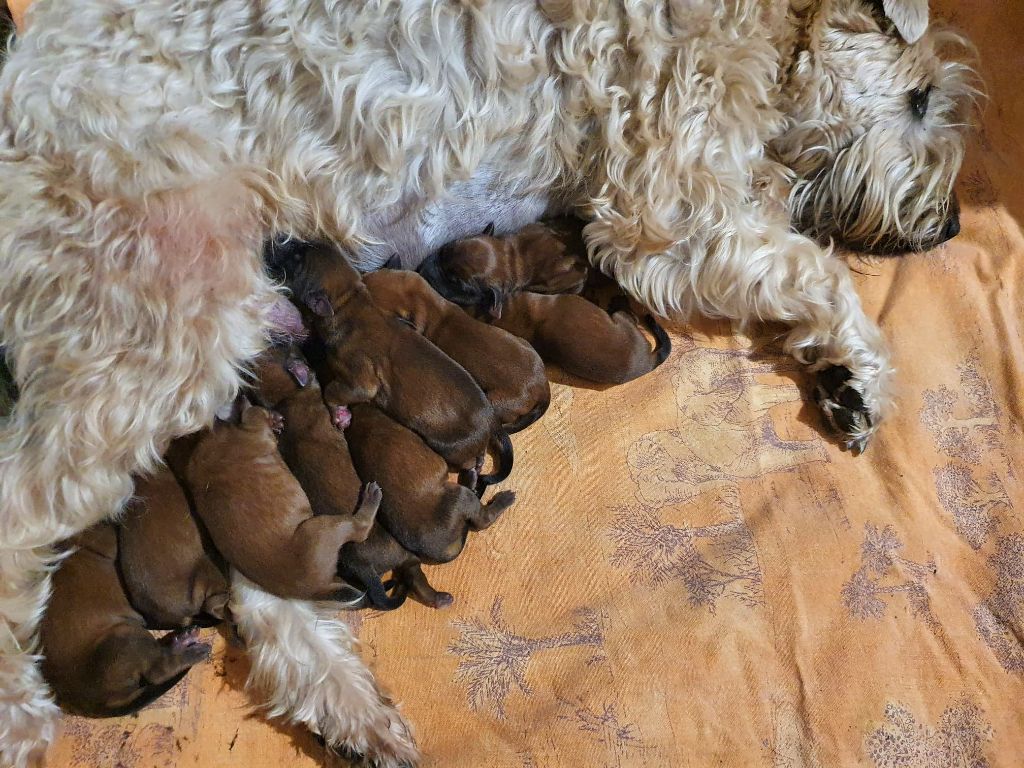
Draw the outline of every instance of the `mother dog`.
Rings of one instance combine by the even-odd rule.
[[[952,37],[928,29],[927,0],[174,0],[38,0],[0,78],[0,336],[20,388],[20,401],[0,436],[0,762],[21,766],[36,761],[55,732],[57,713],[35,667],[35,627],[47,594],[49,545],[117,512],[132,490],[130,474],[151,469],[171,438],[206,426],[239,385],[242,366],[260,350],[274,321],[275,287],[262,271],[260,243],[273,231],[336,241],[363,269],[379,266],[397,251],[409,267],[449,240],[478,232],[494,220],[500,233],[550,212],[572,208],[591,221],[585,233],[593,261],[656,311],[788,323],[787,350],[819,372],[819,402],[852,447],[861,449],[886,412],[890,366],[878,329],[864,315],[845,266],[815,241],[832,237],[863,249],[927,249],[959,231],[953,185],[960,163],[969,69],[942,53]],[[415,749],[398,713],[376,690],[339,625],[313,621],[310,606],[278,600],[238,581],[233,606],[274,710],[386,766],[415,761]]]

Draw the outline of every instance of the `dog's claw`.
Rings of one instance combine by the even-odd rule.
[[[873,432],[873,424],[862,394],[857,388],[849,369],[844,366],[832,365],[819,372],[815,395],[815,399],[822,411],[825,421],[833,430],[847,436],[842,445],[854,455],[860,455],[865,449]]]

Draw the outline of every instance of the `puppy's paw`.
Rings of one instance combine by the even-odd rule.
[[[283,430],[285,423],[284,417],[279,413],[275,411],[268,411],[269,415],[268,418],[271,429],[276,434],[280,434]]]
[[[210,644],[199,639],[199,627],[191,627],[184,630],[171,632],[165,638],[167,644],[174,654],[179,657],[188,665],[196,664],[209,658],[212,648]]]
[[[445,592],[438,592],[433,601],[432,607],[436,609],[443,609],[451,606],[454,602],[454,598],[452,594]]]
[[[333,406],[330,408],[332,423],[338,430],[343,430],[350,426],[352,419],[352,415],[350,409],[346,406]]]
[[[850,370],[843,365],[830,365],[817,373],[818,379],[815,391],[815,399],[822,411],[825,421],[831,428],[845,437],[844,446],[856,455],[862,453],[876,428],[875,419],[865,402],[863,384],[855,380]]]
[[[356,534],[356,541],[365,541],[371,531],[383,497],[382,490],[376,482],[371,481],[363,487],[360,502],[354,513],[354,522],[359,528]]]

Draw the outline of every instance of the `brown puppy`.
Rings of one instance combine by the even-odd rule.
[[[370,532],[380,501],[380,488],[374,483],[368,484],[356,512],[315,516],[305,493],[278,453],[275,431],[283,427],[281,415],[248,404],[242,397],[239,424],[219,422],[200,438],[189,460],[186,474],[197,512],[222,556],[244,575],[272,593],[287,598],[349,600],[352,591],[336,576],[339,550],[348,541],[365,539]]]
[[[528,344],[499,328],[486,325],[470,317],[456,305],[444,299],[419,275],[412,271],[382,270],[364,276],[364,282],[375,304],[385,311],[403,319],[467,371],[481,387],[494,409],[502,426],[510,433],[521,430],[542,416],[550,403],[550,390],[541,358]]]
[[[358,404],[353,407],[353,416],[348,435],[353,460],[360,475],[376,477],[384,492],[378,520],[402,547],[424,562],[439,563],[452,561],[462,551],[469,531],[486,529],[515,500],[512,491],[501,491],[487,504],[482,504],[475,494],[466,487],[448,481],[448,466],[418,436],[372,405]],[[361,547],[350,547],[344,551],[340,568],[343,575],[367,583],[364,574],[353,571],[359,563],[348,553]],[[371,552],[364,559],[374,569],[377,577],[395,564],[392,559],[375,560]]]
[[[489,311],[498,309],[509,296],[522,291],[550,294],[578,293],[583,289],[588,273],[587,255],[581,232],[585,223],[571,216],[527,226],[517,234],[501,238],[493,236],[493,226],[489,226],[480,236],[448,244],[422,264],[419,270],[435,290],[447,299],[464,306],[482,307]]]
[[[229,596],[229,587],[224,574],[208,553],[203,534],[194,518],[184,491],[169,468],[163,467],[152,476],[136,478],[134,497],[127,507],[118,527],[119,560],[125,588],[132,604],[145,618],[149,627],[169,629],[190,626],[200,615],[223,621]]]
[[[352,607],[372,607],[379,610],[392,610],[402,605],[409,594],[427,607],[444,608],[453,602],[452,594],[435,590],[430,584],[422,570],[420,558],[406,550],[378,521],[365,542],[351,542],[342,547],[339,572],[342,577],[365,590],[365,603]],[[382,578],[389,571],[393,571],[393,579],[386,585]],[[393,596],[388,595],[388,589],[393,583],[395,591]]]
[[[101,523],[71,540],[68,544],[78,549],[64,559],[53,577],[52,595],[41,624],[41,636],[43,652],[42,673],[56,693],[60,705],[67,711],[91,717],[119,716],[131,713],[160,696],[177,682],[191,666],[207,657],[210,647],[197,641],[194,631],[173,632],[158,641],[146,630],[144,618],[132,607],[122,587],[117,566],[117,533],[111,524]]]
[[[346,407],[358,403],[373,403],[419,435],[453,467],[472,471],[482,466],[485,451],[502,433],[493,408],[470,374],[402,321],[386,314],[374,304],[360,276],[341,253],[325,245],[308,244],[304,249],[290,249],[288,258],[277,261],[284,268],[295,295],[312,314],[311,320],[326,349],[326,366],[332,379],[324,388],[324,399],[334,410],[336,424],[343,427],[350,417]],[[500,463],[500,480],[510,472],[511,446],[505,438],[507,456]]]
[[[279,453],[306,494],[314,515],[350,515],[367,492],[355,470],[344,433],[334,426],[316,377],[296,345],[276,345],[265,351],[256,362],[257,385],[254,395],[261,404],[280,413],[285,422],[277,440]],[[373,526],[370,538],[379,526]]]
[[[640,331],[633,313],[623,310],[610,313],[579,295],[544,295],[533,293],[519,293],[507,299],[496,314],[477,309],[476,315],[523,339],[531,344],[545,362],[554,364],[567,373],[596,383],[607,384],[622,384],[650,372],[666,359],[671,349],[671,342],[664,330],[648,315],[647,324],[656,341],[654,349]]]

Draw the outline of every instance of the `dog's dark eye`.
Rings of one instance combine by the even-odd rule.
[[[910,94],[910,107],[915,118],[919,120],[923,120],[927,113],[928,109],[929,98],[932,88],[931,84],[923,88],[912,90]]]

